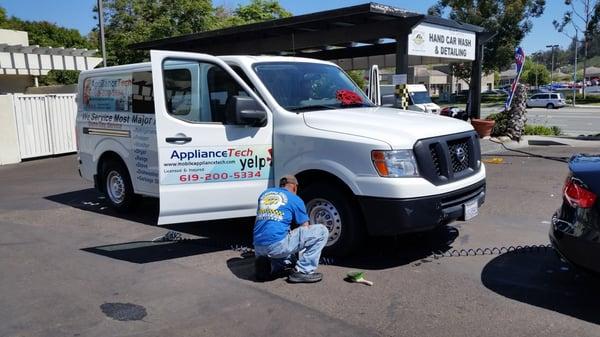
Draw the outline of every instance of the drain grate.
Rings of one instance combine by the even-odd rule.
[[[103,313],[107,316],[113,319],[120,321],[129,321],[142,320],[147,314],[146,309],[142,306],[130,303],[105,303],[100,306]]]

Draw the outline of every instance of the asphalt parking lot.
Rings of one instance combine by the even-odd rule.
[[[488,164],[488,198],[478,217],[466,223],[459,222],[431,233],[393,238],[371,238],[357,255],[343,259],[328,259],[321,270],[326,278],[321,283],[309,285],[289,285],[283,279],[262,283],[255,282],[252,273],[253,257],[242,248],[250,245],[252,219],[205,222],[162,227],[152,226],[157,209],[156,200],[146,199],[137,212],[126,216],[115,214],[89,184],[76,174],[76,157],[72,155],[0,167],[0,318],[0,336],[255,336],[276,335],[309,336],[598,336],[600,332],[600,295],[599,278],[577,271],[559,260],[551,249],[547,248],[549,220],[561,201],[560,190],[567,171],[565,163],[504,152],[501,164]],[[600,152],[600,146],[584,148],[557,146],[528,148],[524,150],[554,156],[567,156],[574,152]],[[354,269],[366,270],[366,278],[374,282],[373,287],[344,282],[345,274]],[[150,241],[166,233],[170,229],[181,232],[186,241],[154,243]]]

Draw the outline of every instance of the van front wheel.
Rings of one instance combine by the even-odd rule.
[[[343,191],[333,186],[327,185],[321,182],[312,184],[308,186],[304,190],[300,189],[300,195],[306,203],[307,212],[311,224],[321,224],[328,228],[329,234],[328,242],[323,252],[327,255],[334,255],[341,256],[346,255],[352,251],[359,244],[362,237],[362,216],[358,211],[358,207],[353,205],[351,198]]]
[[[137,201],[139,196],[134,193],[133,187],[128,173],[125,167],[121,164],[111,160],[103,165],[103,190],[108,200],[112,206],[114,208],[118,211],[127,211],[132,209]]]

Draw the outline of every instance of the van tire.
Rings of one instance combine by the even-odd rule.
[[[121,212],[126,212],[132,210],[139,200],[140,196],[134,193],[134,191],[129,174],[125,166],[118,161],[110,160],[102,164],[102,177],[101,182],[102,186],[102,190],[107,200],[116,211]]]
[[[547,109],[553,109],[555,108],[554,104],[550,103],[549,102],[546,106]]]
[[[329,185],[325,182],[315,182],[300,190],[300,196],[306,204],[308,214],[311,224],[320,223],[328,228],[330,236],[327,245],[324,249],[324,255],[335,256],[345,256],[352,252],[360,243],[364,235],[364,228],[361,214],[358,207],[347,192],[334,185]]]

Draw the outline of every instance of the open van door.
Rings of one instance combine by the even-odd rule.
[[[273,181],[271,164],[272,138],[272,115],[262,101],[230,67],[218,58],[203,54],[152,50],[151,57],[154,97],[155,103],[159,176],[160,211],[158,223],[163,224],[251,216],[256,214],[256,202],[259,195]]]

